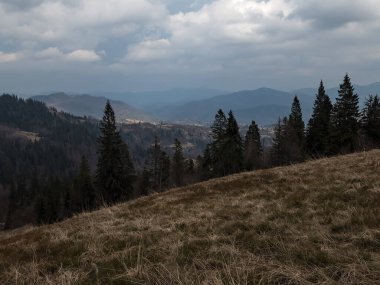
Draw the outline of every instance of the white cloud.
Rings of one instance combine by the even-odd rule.
[[[5,53],[0,51],[0,63],[3,63],[15,61],[21,58],[21,55],[18,53]]]
[[[80,50],[76,50],[67,54],[66,57],[69,60],[74,61],[91,62],[101,60],[101,58],[95,51],[91,50],[90,50],[78,49]]]
[[[55,59],[63,57],[63,52],[61,51],[56,47],[50,47],[36,53],[36,57],[42,59]]]
[[[128,50],[128,53],[125,60],[135,62],[149,62],[155,60],[161,60],[173,56],[170,49],[171,45],[169,40],[165,39],[161,39],[159,40],[150,40],[142,42],[136,45],[131,46]]]

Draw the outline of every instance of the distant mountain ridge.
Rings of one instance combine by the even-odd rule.
[[[89,116],[98,119],[102,118],[105,104],[108,99],[105,97],[97,97],[85,94],[81,95],[68,95],[62,92],[46,95],[33,96],[32,99],[43,102],[49,107],[53,107],[60,111],[62,111],[79,116]],[[153,122],[157,121],[154,117],[146,113],[131,106],[125,102],[113,100],[110,100],[115,112],[117,120],[120,122],[132,122],[136,121],[149,122]]]
[[[211,123],[218,109],[222,109],[226,112],[233,111],[239,123],[246,124],[253,120],[262,125],[272,124],[276,122],[278,118],[288,114],[294,95],[290,93],[268,88],[261,88],[252,91],[246,90],[224,95],[216,96],[212,98],[204,100],[190,102],[183,105],[174,107],[170,106],[157,110],[154,114],[159,117],[171,121],[195,122],[202,123]],[[301,103],[305,106],[304,111],[307,117],[311,113],[311,109],[313,98],[309,96],[300,96]]]
[[[311,88],[307,88],[295,90],[288,92],[281,91],[269,88],[260,88],[255,90],[248,90],[235,92],[228,94],[216,96],[208,99],[194,101],[178,106],[166,106],[152,111],[153,114],[165,120],[190,123],[193,122],[204,124],[208,124],[212,122],[215,114],[218,109],[222,109],[226,112],[233,111],[239,123],[244,124],[248,124],[253,120],[262,125],[267,125],[276,123],[279,118],[289,114],[292,102],[295,95],[299,97],[301,104],[304,119],[306,124],[311,115],[317,89]],[[356,94],[358,92],[360,104],[363,105],[366,97],[370,94],[380,94],[380,82],[362,86],[358,85],[354,85]],[[333,102],[338,95],[338,87],[325,90]]]
[[[137,108],[145,110],[149,112],[156,109],[156,108],[171,105],[179,105],[187,103],[193,101],[198,100],[202,100],[214,97],[220,95],[229,93],[231,92],[214,89],[206,88],[176,88],[172,89],[159,91],[133,92],[91,92],[92,95],[106,97],[111,99],[124,101],[133,106]]]
[[[88,95],[68,95],[64,93],[57,93],[46,96],[36,96],[32,98],[45,102],[48,105],[76,115],[88,115],[97,118],[101,118],[106,97],[112,99],[111,102],[120,121],[140,121],[151,122],[164,121],[180,123],[206,125],[211,123],[217,110],[221,108],[226,112],[232,110],[240,124],[249,124],[253,119],[262,126],[275,124],[279,118],[289,114],[292,101],[296,94],[300,100],[305,124],[311,115],[317,88],[308,88],[298,89],[287,92],[269,88],[261,88],[254,90],[244,90],[230,93],[214,89],[197,88],[191,89],[179,88],[163,91],[141,92],[142,93],[124,92],[115,93],[109,92],[95,92],[90,94],[103,95],[99,98]],[[359,95],[361,106],[369,94],[380,94],[380,81],[367,85],[354,85],[356,91]],[[338,95],[338,87],[325,89],[333,102]]]

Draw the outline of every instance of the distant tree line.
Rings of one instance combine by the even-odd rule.
[[[267,154],[263,149],[258,126],[253,120],[243,140],[239,133],[239,128],[231,110],[226,118],[222,110],[218,111],[211,127],[212,135],[212,141],[206,148],[199,164],[201,171],[201,179],[206,179],[223,176],[238,172],[301,162],[308,159],[348,153],[380,147],[380,106],[379,97],[371,95],[366,99],[365,106],[361,112],[359,108],[359,97],[354,91],[350,78],[346,74],[338,92],[335,104],[333,104],[326,93],[322,80],[314,103],[312,115],[306,127],[303,119],[301,105],[297,96],[294,97],[289,116],[279,119],[274,129],[273,145]]]
[[[338,97],[333,105],[327,95],[322,81],[321,81],[314,104],[312,115],[305,129],[305,125],[302,120],[302,113],[298,98],[294,98],[290,115],[280,120],[276,126],[275,133],[274,144],[272,150],[272,165],[281,165],[304,161],[305,159],[335,155],[376,148],[380,147],[380,108],[379,97],[371,95],[366,99],[365,106],[360,112],[359,103],[359,97],[355,92],[347,73],[338,91]]]
[[[0,119],[11,122],[13,127],[36,132],[50,138],[41,138],[40,142],[11,141],[0,138],[0,184],[5,185],[9,193],[6,221],[8,227],[15,227],[27,222],[42,224],[55,222],[71,216],[76,213],[93,210],[102,206],[120,202],[200,181],[246,171],[301,162],[309,159],[347,153],[380,147],[380,106],[379,97],[370,95],[366,100],[364,108],[360,112],[358,96],[355,92],[347,74],[341,85],[334,105],[326,93],[322,81],[317,92],[311,117],[307,124],[304,124],[300,102],[295,95],[289,116],[279,119],[274,128],[273,145],[269,150],[263,149],[259,127],[255,121],[251,122],[245,135],[241,134],[238,124],[231,110],[227,115],[219,109],[211,126],[210,142],[206,147],[203,154],[196,159],[185,157],[181,142],[177,139],[173,141],[171,156],[162,148],[159,137],[155,136],[144,156],[145,162],[142,169],[136,169],[128,146],[123,139],[116,123],[115,115],[111,105],[107,102],[99,128],[85,120],[81,121],[68,115],[49,111],[44,104],[29,100],[24,101],[13,96],[1,96]],[[24,119],[17,115],[20,107],[24,113]],[[41,117],[34,117],[32,110],[40,113]],[[74,159],[76,168],[71,167]]]

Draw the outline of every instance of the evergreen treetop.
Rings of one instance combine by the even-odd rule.
[[[258,126],[255,121],[252,121],[249,127],[245,137],[244,146],[244,163],[246,170],[252,170],[260,167],[260,157],[263,150],[261,143],[261,139],[259,130]]]
[[[300,102],[297,96],[295,96],[292,105],[291,109],[291,113],[289,116],[288,122],[289,126],[293,128],[296,134],[298,141],[299,146],[303,147],[304,139],[305,125],[303,121],[302,115],[302,111],[301,107]]]
[[[237,122],[232,111],[230,110],[228,115],[226,132],[225,139],[224,153],[221,153],[224,159],[224,167],[225,175],[238,172],[242,170],[243,160],[243,146],[242,139],[240,135],[238,123]]]
[[[353,152],[357,146],[359,123],[359,100],[358,95],[354,93],[354,89],[349,78],[348,74],[346,74],[338,92],[338,96],[332,110],[330,121],[330,128],[329,132],[330,140],[329,144],[330,146],[330,153],[342,153]]]
[[[306,147],[309,154],[316,155],[324,155],[327,153],[328,135],[328,130],[329,126],[332,107],[331,101],[329,97],[326,93],[324,88],[323,81],[321,81],[316,98],[314,103],[312,116],[308,123],[306,135]]]
[[[219,109],[216,115],[213,123],[211,127],[212,134],[211,135],[212,139],[218,144],[222,142],[225,137],[225,133],[227,128],[227,119],[224,113],[221,109]]]
[[[255,121],[252,121],[249,127],[245,137],[244,148],[246,149],[248,148],[250,144],[254,144],[258,146],[258,150],[261,151],[262,151],[262,147],[261,143],[260,136],[259,128]]]

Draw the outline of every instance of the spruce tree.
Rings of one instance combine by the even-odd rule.
[[[211,161],[211,165],[207,168],[211,171],[211,176],[215,177],[224,176],[226,172],[225,167],[225,157],[224,157],[226,142],[226,134],[228,122],[226,117],[223,111],[219,109],[216,115],[213,123],[211,127],[211,137],[213,140],[210,145],[209,149],[209,153]]]
[[[174,185],[175,186],[183,186],[185,167],[185,159],[183,155],[182,145],[180,141],[177,139],[175,139],[174,144],[174,153],[171,165],[172,173],[172,177]]]
[[[243,145],[241,135],[240,137],[239,127],[235,118],[232,111],[229,111],[227,123],[226,134],[224,149],[224,154],[221,154],[223,158],[224,164],[224,171],[223,175],[228,175],[234,173],[240,172],[243,167]]]
[[[261,164],[261,155],[263,151],[261,143],[261,140],[258,126],[255,121],[252,121],[246,134],[244,144],[244,163],[245,169],[249,171],[252,170],[259,168]]]
[[[356,150],[358,141],[359,117],[359,100],[358,95],[354,93],[354,89],[348,74],[346,74],[338,92],[338,96],[332,110],[330,121],[329,134],[329,149],[331,154],[346,153],[352,152]]]
[[[98,160],[96,174],[96,184],[103,200],[108,203],[113,203],[127,198],[130,194],[132,187],[130,181],[130,177],[134,174],[130,173],[131,167],[125,165],[126,160],[130,162],[129,153],[121,138],[119,131],[117,131],[116,125],[115,114],[108,100],[104,111],[104,115],[100,125],[100,129],[101,133],[98,139]]]
[[[367,139],[369,144],[376,147],[380,146],[380,101],[378,95],[374,96],[370,95],[366,101],[365,106],[362,113],[361,122],[361,127]]]
[[[304,146],[305,126],[305,125],[302,118],[302,112],[299,100],[297,96],[295,96],[292,105],[291,109],[291,113],[289,116],[288,125],[294,130],[296,138],[296,144],[302,149]]]
[[[227,127],[227,119],[224,113],[221,109],[219,109],[216,115],[213,123],[211,127],[211,132],[212,132],[211,136],[216,145],[220,148],[224,141]]]
[[[321,80],[316,98],[314,103],[312,116],[309,121],[306,134],[306,148],[308,153],[314,156],[322,156],[327,154],[327,149],[329,132],[328,130],[329,128],[330,118],[332,107],[331,101],[328,95],[326,94],[324,86]]]

